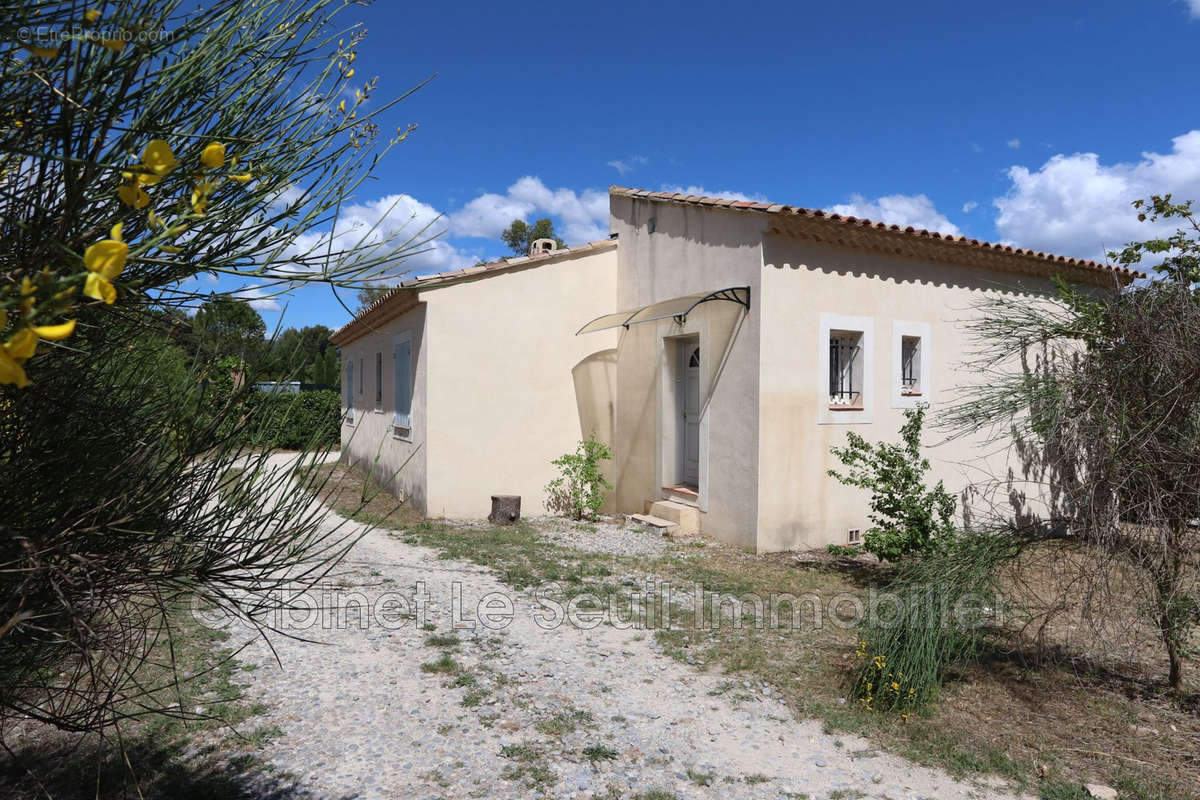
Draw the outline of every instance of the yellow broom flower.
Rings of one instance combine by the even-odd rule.
[[[21,363],[34,355],[37,344],[37,335],[29,328],[22,328],[13,335],[4,347],[9,356]]]
[[[142,155],[142,161],[155,175],[162,176],[169,174],[175,167],[178,162],[166,141],[159,139],[154,139],[147,144]]]
[[[247,173],[234,174],[228,175],[229,179],[235,182],[241,183],[245,183],[249,181],[252,177],[250,173],[246,172]]]
[[[201,215],[205,214],[211,193],[216,188],[215,184],[209,181],[201,181],[193,190],[191,197],[191,204],[195,213]]]
[[[24,388],[28,383],[28,378],[21,364],[10,355],[6,346],[0,346],[0,384],[14,384],[19,388]]]
[[[54,325],[25,327],[16,332],[0,349],[0,384],[13,384],[22,389],[29,383],[24,368],[24,363],[35,354],[39,338],[54,341],[65,339],[73,333],[77,321],[71,320],[65,323]],[[7,317],[6,312],[2,320],[6,323]]]
[[[51,341],[61,341],[73,334],[76,324],[76,320],[69,320],[67,322],[53,325],[39,326],[33,326],[29,329],[40,339]]]
[[[148,205],[150,201],[149,195],[138,185],[134,184],[130,185],[123,185],[118,190],[118,196],[121,201],[130,206],[136,209],[141,209]]]
[[[84,264],[89,272],[84,286],[84,295],[111,304],[116,300],[116,289],[111,282],[119,276],[125,265],[129,246],[121,240],[122,223],[117,223],[110,232],[110,238],[89,246],[84,255]]]
[[[203,149],[201,156],[201,162],[203,166],[210,168],[217,168],[223,165],[225,157],[225,147],[222,143],[216,142],[212,142]]]

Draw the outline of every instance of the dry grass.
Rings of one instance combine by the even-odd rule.
[[[1026,550],[1018,561],[1003,576],[1004,590],[1028,615],[1013,622],[1021,647],[1040,657],[1051,655],[1070,660],[1086,661],[1089,666],[1114,671],[1149,685],[1166,679],[1168,664],[1160,635],[1153,621],[1155,598],[1143,572],[1115,557],[1098,558],[1074,543],[1050,542]],[[1195,592],[1195,575],[1189,576]]]
[[[412,507],[398,500],[379,484],[370,479],[359,469],[340,463],[329,463],[315,466],[307,471],[306,478],[311,488],[315,489],[321,501],[345,516],[356,521],[379,526],[397,528],[418,522],[423,518]]]
[[[1200,797],[1200,703],[1195,693],[1174,697],[1163,688],[1165,661],[1151,631],[1137,616],[1134,598],[1117,604],[1104,626],[1084,622],[1083,594],[1077,586],[1061,586],[1062,561],[1080,557],[1070,549],[1035,554],[1009,576],[1011,588],[1043,615],[998,633],[983,660],[953,676],[930,712],[907,719],[866,711],[845,700],[858,635],[806,614],[799,629],[756,629],[751,625],[656,632],[669,655],[698,666],[752,677],[775,686],[799,716],[824,719],[829,732],[854,732],[915,761],[938,766],[958,775],[995,773],[1047,798],[1080,798],[1084,782],[1110,783],[1135,800]],[[758,556],[713,542],[702,548],[674,544],[663,558],[628,558],[586,552],[553,544],[528,523],[508,528],[464,528],[419,520],[377,496],[356,512],[363,490],[357,473],[337,465],[327,496],[340,510],[393,529],[407,541],[440,549],[445,557],[467,560],[493,568],[499,578],[518,590],[554,579],[573,593],[618,594],[652,576],[680,587],[695,581],[721,594],[816,594],[826,603],[837,594],[865,597],[869,586],[885,586],[889,572],[875,565],[818,554]],[[1129,586],[1113,579],[1108,589],[1128,593]],[[690,612],[672,618],[689,624]],[[1193,683],[1198,664],[1188,663]]]

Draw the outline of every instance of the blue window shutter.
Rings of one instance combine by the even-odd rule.
[[[394,424],[406,428],[411,428],[412,376],[411,339],[403,339],[395,342],[394,349],[394,359],[395,407]]]

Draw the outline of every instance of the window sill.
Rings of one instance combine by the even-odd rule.
[[[384,411],[382,407],[377,407],[373,409],[373,413],[377,414],[381,414],[385,412]]]
[[[923,396],[923,393],[919,391],[903,391],[900,393],[902,397],[918,397]]]
[[[393,425],[393,438],[407,442],[412,442],[412,429],[396,425]]]
[[[830,405],[828,407],[830,411],[863,411],[864,407],[861,405]]]
[[[345,416],[344,419],[344,424],[349,425],[353,425],[355,421],[354,416]]]

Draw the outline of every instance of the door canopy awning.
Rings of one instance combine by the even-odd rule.
[[[750,306],[750,286],[727,288],[711,292],[683,296],[628,310],[616,312],[599,317],[585,324],[576,335],[619,327],[628,328],[634,324],[654,321],[674,317],[681,325],[695,307],[704,303],[714,301],[728,301],[738,304],[748,310]]]

